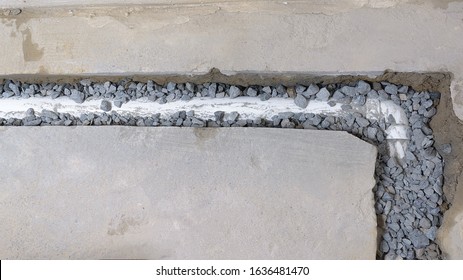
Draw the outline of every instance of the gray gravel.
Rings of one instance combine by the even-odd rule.
[[[273,127],[303,129],[343,130],[377,146],[378,155],[375,173],[376,184],[374,188],[375,200],[375,210],[382,230],[377,256],[383,259],[438,259],[443,257],[435,241],[437,229],[442,224],[442,212],[440,207],[445,200],[443,193],[443,160],[435,148],[432,131],[429,125],[431,117],[435,115],[439,97],[438,93],[416,91],[405,85],[396,85],[388,83],[370,83],[363,81],[351,84],[311,85],[299,85],[287,88],[283,85],[242,87],[219,83],[191,84],[193,83],[180,84],[170,82],[163,86],[150,81],[144,83],[125,80],[116,82],[95,83],[87,79],[75,84],[57,84],[53,83],[29,84],[6,80],[0,86],[0,103],[2,98],[48,96],[52,98],[65,97],[82,104],[86,98],[101,99],[101,113],[78,116],[46,110],[38,112],[28,108],[22,119],[10,118],[0,118],[0,125],[10,126],[85,125],[171,126],[210,127]],[[193,111],[179,111],[164,119],[157,113],[143,117],[123,115],[111,110],[111,100],[117,108],[137,98],[145,98],[149,101],[163,103],[200,97],[221,98],[227,96],[234,98],[240,96],[258,97],[264,101],[274,97],[293,98],[296,105],[305,108],[310,100],[326,101],[331,105],[340,103],[344,114],[342,118],[320,114],[282,112],[269,120],[260,118],[251,120],[241,118],[238,112],[225,113],[219,111],[215,113],[213,119],[202,119],[196,116]],[[403,163],[389,157],[384,131],[389,127],[386,122],[366,119],[363,115],[352,110],[353,106],[362,106],[367,98],[378,98],[382,100],[391,100],[402,107],[409,118],[411,139]],[[441,153],[452,153],[451,144],[445,144],[438,147]]]
[[[70,98],[77,103],[80,104],[84,102],[85,97],[84,93],[76,89],[72,89],[71,92]]]
[[[316,95],[316,99],[322,101],[328,101],[329,97],[330,97],[330,93],[326,88],[322,88]]]
[[[112,106],[110,101],[104,100],[102,100],[100,105],[100,109],[107,112],[110,111],[111,111]]]
[[[246,92],[248,96],[253,97],[257,96],[257,94],[258,92],[254,89],[251,87],[249,87]]]
[[[308,105],[308,100],[301,94],[297,94],[297,95],[294,101],[296,105],[302,108],[306,108]]]
[[[129,79],[124,79],[117,82],[108,81],[103,83],[94,82],[89,79],[85,79],[76,83],[68,84],[45,83],[39,84],[28,84],[10,80],[6,80],[1,86],[0,93],[0,98],[23,97],[21,98],[38,97],[50,97],[54,99],[65,96],[79,104],[83,103],[87,99],[102,99],[107,98],[117,102],[116,107],[120,107],[125,103],[141,98],[162,104],[169,102],[175,102],[179,100],[188,101],[195,97],[200,97],[221,98],[226,97],[235,98],[241,96],[245,96],[258,97],[262,100],[267,100],[273,97],[278,97],[289,98],[290,87],[289,89],[281,85],[275,87],[271,86],[251,86],[247,87],[237,86],[220,83],[211,83],[197,84],[187,83],[183,84],[170,82],[164,85],[160,85],[152,81],[148,81],[145,83],[133,81]],[[313,90],[318,89],[317,85],[311,85],[306,89]]]
[[[231,98],[235,98],[241,95],[242,92],[241,91],[238,87],[232,86],[231,85],[229,92],[229,97]]]
[[[115,104],[113,105],[119,108],[121,108],[123,103],[121,100],[115,100],[113,103]]]
[[[398,89],[396,85],[390,84],[388,84],[384,89],[385,92],[392,95],[396,95],[398,93]]]
[[[311,84],[306,90],[301,93],[304,97],[309,98],[310,98],[315,95],[319,92],[319,87],[317,85],[313,84]]]
[[[34,109],[30,108],[26,110],[26,117],[31,117],[35,116],[35,112]]]
[[[370,84],[364,81],[359,81],[357,85],[356,86],[356,92],[361,95],[364,95],[368,93],[371,89],[371,88]]]
[[[366,97],[363,95],[358,95],[354,97],[353,96],[352,103],[352,104],[358,106],[362,106],[364,105],[366,101]]]

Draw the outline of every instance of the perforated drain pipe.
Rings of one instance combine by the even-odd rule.
[[[291,98],[283,98],[275,97],[263,102],[258,97],[219,98],[197,97],[187,101],[180,100],[163,104],[150,101],[146,98],[142,98],[123,104],[121,108],[113,106],[112,110],[122,115],[141,116],[147,116],[157,113],[164,117],[171,115],[179,111],[185,111],[194,110],[197,117],[205,119],[215,119],[214,112],[221,111],[228,113],[236,111],[243,119],[255,119],[259,117],[270,120],[274,116],[282,112],[305,113],[322,114],[339,117],[356,112],[360,113],[368,119],[378,121],[382,118],[388,126],[385,132],[390,155],[396,158],[400,161],[404,158],[409,139],[407,135],[408,119],[402,108],[390,100],[384,101],[377,99],[367,99],[364,106],[352,106],[351,110],[346,111],[341,108],[342,103],[331,106],[326,102],[315,100],[310,100],[306,108],[299,108]],[[77,117],[83,114],[104,112],[100,109],[101,99],[87,100],[81,104],[76,103],[67,97],[61,97],[54,99],[47,97],[33,97],[28,99],[16,98],[3,99],[0,103],[0,118],[23,118],[26,110],[31,107],[39,114],[44,109],[62,113],[68,113]]]

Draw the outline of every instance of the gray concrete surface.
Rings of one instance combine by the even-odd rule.
[[[376,221],[372,191],[376,151],[375,147],[344,132],[251,128],[225,129],[106,127],[44,127],[34,128],[0,126],[0,259],[99,259],[103,258],[182,259],[374,259],[376,250]]]
[[[459,260],[463,260],[463,182],[463,174],[458,179],[458,184],[452,206],[449,210],[445,213],[443,223],[438,233],[438,241],[443,251],[445,258],[450,259]]]
[[[302,72],[310,74],[353,74],[366,73],[374,76],[386,70],[405,72],[450,72],[454,75],[452,83],[452,93],[454,109],[458,116],[463,120],[463,65],[461,57],[463,50],[463,1],[437,0],[320,0],[310,1],[290,0],[286,1],[162,0],[92,0],[88,3],[99,6],[82,8],[81,0],[22,1],[16,0],[4,0],[0,6],[11,8],[24,8],[21,14],[5,12],[0,14],[0,35],[5,38],[0,47],[0,60],[0,76],[16,74],[105,75],[135,74],[142,75],[182,74],[186,75],[207,73],[213,66],[226,73],[283,73]]]
[[[0,34],[4,40],[0,47],[0,77],[11,75],[161,75],[170,74],[187,75],[204,74],[214,67],[227,74],[242,73],[275,73],[282,74],[303,73],[319,75],[364,74],[375,76],[386,70],[409,72],[452,72],[451,94],[454,103],[449,105],[463,121],[463,1],[443,0],[324,0],[304,1],[298,0],[276,1],[209,0],[90,0],[85,3],[97,6],[83,8],[80,0],[2,0],[0,5],[0,26]],[[444,225],[451,227],[457,214],[449,214]],[[458,247],[461,242],[456,238],[455,245],[448,243],[442,248]],[[10,8],[23,8],[18,15],[17,10],[9,12]],[[453,231],[461,237],[463,229]],[[442,234],[450,231],[445,226]]]

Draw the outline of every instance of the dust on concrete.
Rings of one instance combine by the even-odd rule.
[[[110,222],[108,226],[107,234],[111,236],[112,235],[124,235],[131,227],[135,227],[140,226],[142,222],[138,219],[134,217],[128,217],[123,214],[119,217],[113,218]]]
[[[38,44],[33,42],[31,32],[29,28],[24,29],[26,30],[21,31],[23,38],[22,47],[24,59],[26,62],[29,61],[37,61],[41,59],[44,53],[43,48],[39,48]]]
[[[216,137],[219,131],[217,129],[213,128],[194,128],[193,132],[196,138],[194,143],[195,145],[199,150],[206,151],[208,150],[208,147],[207,142]]]
[[[218,130],[213,128],[194,128],[194,130],[193,131],[198,140],[202,142],[205,141],[215,138],[218,133]]]

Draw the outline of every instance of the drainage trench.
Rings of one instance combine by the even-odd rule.
[[[429,124],[434,115],[441,96],[435,91],[418,90],[406,85],[384,81],[367,81],[358,79],[350,82],[322,82],[314,83],[258,85],[247,86],[220,82],[193,83],[167,82],[159,84],[150,80],[141,82],[129,79],[120,79],[116,81],[101,81],[85,79],[75,82],[53,82],[31,83],[5,79],[0,85],[0,126],[35,126],[56,125],[60,126],[89,125],[174,126],[203,127],[265,127],[307,129],[344,130],[378,147],[375,176],[376,184],[374,188],[375,208],[378,219],[378,243],[377,258],[382,259],[442,259],[442,254],[436,242],[437,229],[441,225],[445,201],[443,190],[444,161],[434,146],[434,136]]]

